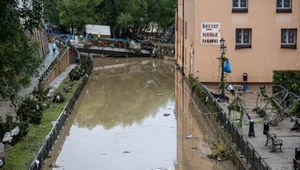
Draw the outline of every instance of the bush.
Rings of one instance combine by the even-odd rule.
[[[69,74],[69,76],[70,82],[77,81],[81,78],[81,76],[80,71],[78,67],[76,67],[73,69],[72,70]]]
[[[91,59],[86,57],[82,57],[81,60],[81,62],[80,67],[75,67],[69,74],[69,76],[70,82],[75,81],[77,81],[86,74],[89,69],[92,65],[92,61]]]
[[[280,85],[286,88],[290,91],[298,95],[300,95],[300,71],[290,70],[284,70],[280,71],[274,71],[273,78],[273,84],[276,85]]]
[[[36,98],[32,98],[31,96],[27,96],[24,100],[21,105],[17,111],[17,115],[20,120],[23,121],[30,121],[28,122],[32,124],[36,124],[36,125],[41,123],[43,106]]]
[[[61,103],[65,101],[65,98],[61,92],[55,92],[52,98],[52,101],[55,103]]]
[[[50,88],[51,87],[48,87],[44,89],[41,83],[38,83],[38,87],[36,88],[34,88],[33,93],[32,91],[33,96],[37,98],[39,100],[37,101],[44,102],[48,99],[48,96],[47,96],[49,92]]]
[[[300,71],[296,70],[284,70],[280,71],[274,71],[273,78],[273,84],[276,85],[280,85],[286,88],[291,92],[299,96],[300,94]],[[300,102],[295,100],[292,104],[295,105],[291,111],[290,112],[291,115],[295,116],[300,117]]]
[[[28,131],[28,121],[13,121],[13,120],[12,116],[7,116],[5,122],[2,121],[2,119],[0,119],[0,138],[3,139],[5,133],[10,131],[16,127],[18,126],[20,130],[18,134],[15,136],[13,136],[13,138],[11,142],[8,144],[14,145],[23,139],[23,137],[27,135]]]

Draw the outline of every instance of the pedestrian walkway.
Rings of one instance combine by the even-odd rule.
[[[294,124],[290,118],[285,118],[283,121],[279,122],[277,126],[269,126],[269,134],[276,134],[278,139],[283,139],[282,152],[277,151],[272,153],[272,143],[269,143],[268,146],[265,146],[267,139],[266,135],[263,134],[264,119],[257,114],[253,110],[256,106],[256,101],[259,90],[259,85],[251,85],[245,93],[240,97],[245,101],[246,110],[253,119],[255,123],[254,125],[255,137],[248,137],[249,129],[249,121],[246,115],[244,117],[244,121],[243,126],[240,131],[243,135],[247,142],[257,154],[257,157],[261,158],[272,170],[293,170],[293,158],[295,158],[295,148],[300,146],[300,132],[290,131]],[[231,119],[233,122],[239,119],[240,114],[236,112],[232,114]],[[217,89],[217,85],[213,86],[211,85],[206,86],[214,93],[219,93]],[[228,114],[228,108],[227,110],[228,103],[219,103],[222,109]],[[233,97],[229,92],[224,93],[230,98],[230,101],[232,101]]]
[[[51,47],[53,43],[49,43],[49,52],[44,59],[43,64],[39,70],[39,75],[40,77],[43,73],[49,66],[59,53],[59,49],[55,51],[57,52],[54,54]],[[0,117],[5,118],[6,115],[16,116],[16,112],[15,108],[11,107],[10,106],[11,103],[10,100],[0,100]],[[49,86],[50,86],[52,90],[55,90],[59,85],[67,76],[70,71],[76,66],[76,64],[72,64],[68,66],[68,68],[64,71],[51,82]],[[31,80],[31,84],[30,86],[26,88],[22,88],[18,94],[22,97],[23,97],[31,93],[35,87],[37,87],[39,81],[39,77],[33,77]]]
[[[49,55],[48,53],[44,59],[43,64],[39,70],[38,69],[39,73],[39,77],[35,77],[31,78],[31,85],[27,88],[25,88],[21,89],[19,93],[18,94],[22,97],[26,96],[27,95],[33,91],[34,87],[37,87],[39,79],[39,78],[49,66],[52,62],[57,56],[59,54],[59,50],[56,50],[56,51],[55,55],[52,50],[52,43],[49,43]]]

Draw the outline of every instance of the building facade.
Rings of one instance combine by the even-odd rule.
[[[219,82],[221,72],[219,58],[221,54],[220,49],[220,39],[224,38],[227,47],[226,56],[230,61],[232,72],[226,76],[227,82],[243,82],[243,74],[247,72],[248,78],[248,82],[263,83],[270,83],[273,79],[273,71],[280,70],[299,70],[299,63],[300,57],[298,44],[300,39],[299,29],[300,25],[300,2],[297,0],[178,0],[178,7],[175,13],[176,17],[176,28],[175,55],[177,63],[182,69],[186,75],[191,74],[202,82]]]

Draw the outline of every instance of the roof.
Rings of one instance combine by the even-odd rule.
[[[109,26],[103,25],[95,25],[87,24],[89,25],[85,25],[84,29],[87,34],[98,34],[100,33],[102,35],[109,35],[109,36],[111,35],[110,28]]]

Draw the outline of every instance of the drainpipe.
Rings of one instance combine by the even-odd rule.
[[[295,69],[299,70],[299,60],[300,56],[299,51],[299,47],[300,43],[299,45],[300,41],[300,38],[298,38],[299,33],[298,35],[298,33],[296,34],[297,36],[298,37],[296,37],[298,42],[297,43],[297,47],[298,45],[297,49],[298,53],[297,60],[297,66],[296,64],[297,68]],[[298,32],[300,28],[300,21],[299,23],[300,19],[299,21],[300,18],[300,14],[299,17],[298,22],[299,22],[297,32]],[[298,8],[300,9],[300,4]]]
[[[184,11],[184,1],[186,0],[182,0],[182,72],[184,76],[184,65],[185,67],[184,59],[184,55],[185,49],[184,44],[185,40],[184,42],[185,37],[184,36],[185,30],[185,26]]]
[[[178,44],[178,31],[179,33],[178,28],[178,23],[179,19],[178,14],[178,4],[177,7],[175,11],[176,20],[175,25],[176,23],[175,28],[175,36],[174,34],[175,38],[175,42],[176,52],[175,58],[176,56],[176,62],[178,65],[178,60],[179,56],[178,53],[179,55]]]

